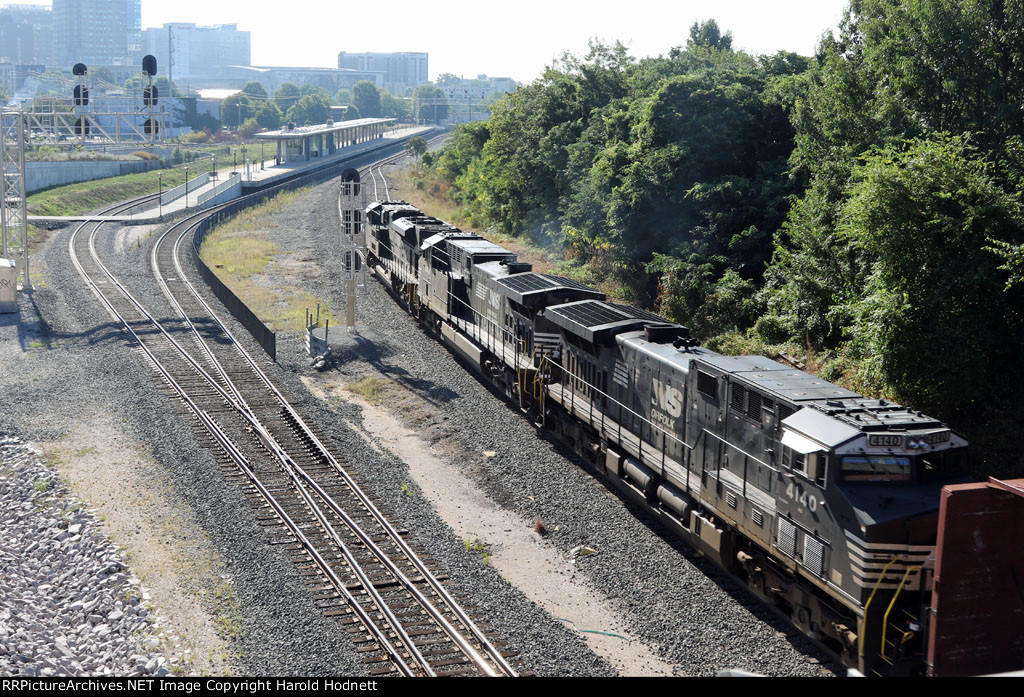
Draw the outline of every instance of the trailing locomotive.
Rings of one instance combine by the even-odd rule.
[[[607,301],[605,294],[564,277],[534,272],[506,249],[427,215],[403,201],[375,202],[366,209],[368,262],[408,309],[535,420],[562,436],[605,478],[683,538],[743,580],[757,596],[789,617],[800,630],[830,646],[847,665],[872,676],[923,673],[941,486],[965,479],[966,441],[938,421],[894,403],[865,397],[761,356],[723,356],[695,344],[687,329],[643,310]]]

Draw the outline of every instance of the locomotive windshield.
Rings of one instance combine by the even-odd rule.
[[[968,474],[966,452],[965,448],[957,448],[948,450],[926,454],[919,456],[919,462],[918,475],[920,483],[928,483],[944,481],[963,477]]]
[[[929,453],[916,456],[868,455],[844,456],[841,461],[841,480],[847,482],[884,482],[914,481],[919,484],[924,484],[952,480],[963,476],[966,472],[966,466],[964,449],[957,448],[950,450]]]
[[[911,457],[900,456],[857,455],[842,457],[841,472],[842,480],[849,482],[904,481],[911,480]]]

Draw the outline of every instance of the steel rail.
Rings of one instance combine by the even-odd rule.
[[[165,294],[192,329],[197,339],[202,341],[197,329],[173,295],[160,273],[156,255],[159,247],[176,226],[183,228],[175,243],[173,259],[178,276],[234,345],[253,371],[289,412],[308,437],[318,445],[321,452],[341,475],[367,509],[375,517],[406,557],[497,664],[509,675],[515,675],[515,671],[458,604],[388,522],[376,509],[362,491],[348,476],[294,410],[197,291],[185,274],[180,262],[180,247],[188,233],[198,224],[198,220],[186,220],[178,223],[163,234],[154,247],[151,257],[154,268]],[[289,464],[317,493],[338,516],[342,518],[386,568],[401,581],[418,602],[442,628],[463,653],[488,675],[497,675],[491,667],[391,560],[320,486],[296,463],[288,457]],[[220,364],[207,349],[207,353],[223,377],[238,395],[237,389]],[[387,159],[395,159],[405,154],[398,154]],[[266,438],[273,439],[268,432]]]
[[[517,676],[515,669],[509,664],[478,627],[427,568],[416,558],[411,558],[423,577],[428,579],[466,628],[472,633],[474,637],[497,662],[503,671],[509,676]],[[395,159],[406,155],[402,153],[387,159]],[[372,165],[369,170],[373,177]],[[339,217],[340,215],[340,198],[339,200]],[[383,180],[383,172],[380,176]]]
[[[156,368],[210,431],[218,443],[239,466],[268,503],[282,519],[331,582],[346,599],[385,652],[389,655],[404,675],[413,676],[414,672],[387,637],[373,621],[318,551],[256,476],[244,455],[208,414],[196,404],[142,339],[88,275],[74,250],[74,244],[81,231],[89,224],[97,225],[89,239],[89,247],[94,261],[111,281],[132,303],[175,347],[183,358],[206,379],[219,395],[230,403],[230,398],[196,362],[109,271],[98,258],[93,242],[102,221],[84,221],[69,238],[69,250],[74,266],[111,315],[125,327],[153,363]],[[417,659],[428,674],[432,671],[420,655]],[[385,617],[389,611],[382,600],[378,605]],[[363,584],[371,598],[376,594],[376,589]],[[420,654],[410,638],[413,656]],[[405,634],[399,624],[398,635]],[[262,427],[257,421],[253,428]],[[116,210],[119,205],[106,210]]]

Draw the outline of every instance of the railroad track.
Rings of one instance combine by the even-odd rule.
[[[373,675],[517,675],[505,652],[443,585],[439,577],[365,493],[354,478],[276,388],[259,365],[234,338],[187,277],[180,257],[198,223],[217,208],[188,217],[170,227],[155,243],[151,255],[153,274],[179,319],[161,323],[103,265],[94,244],[103,223],[83,222],[69,239],[69,252],[76,268],[110,314],[127,329],[166,386],[196,418],[209,444],[218,448],[224,473],[245,487],[272,542],[284,544],[313,589],[315,599],[326,615],[337,616],[352,634]],[[113,207],[104,213],[120,212],[148,201],[148,197]]]

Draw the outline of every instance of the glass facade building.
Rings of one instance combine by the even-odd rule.
[[[57,65],[61,67],[69,67],[77,63],[89,65],[128,65],[141,62],[141,0],[53,0],[54,43]]]

